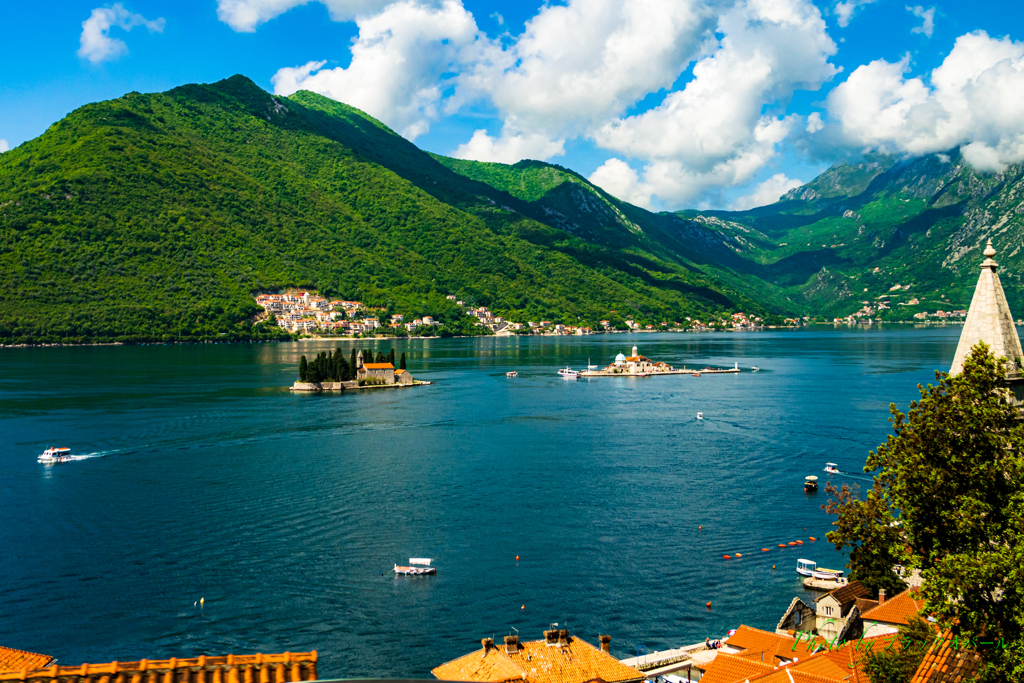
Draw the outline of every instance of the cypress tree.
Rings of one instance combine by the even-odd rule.
[[[383,352],[379,351],[378,352],[375,361],[377,363],[382,363],[386,362]]]
[[[356,351],[354,347],[351,351],[351,354],[349,364],[349,370],[350,376],[353,380],[356,376]]]
[[[299,367],[299,378],[301,382],[305,382],[307,378],[308,365],[305,355],[302,355],[300,360]]]
[[[393,365],[391,366],[395,366],[396,357],[395,356],[395,352],[393,348],[392,348],[389,353],[388,360],[387,362],[391,363]]]
[[[406,370],[406,355],[404,352],[401,354],[400,361],[400,369]]]

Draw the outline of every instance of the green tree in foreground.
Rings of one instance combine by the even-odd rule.
[[[909,683],[922,662],[927,651],[937,635],[936,629],[921,617],[913,617],[907,625],[899,628],[898,639],[895,647],[870,652],[866,658],[865,669],[872,683]]]
[[[404,352],[401,354],[400,361],[400,369],[406,370],[406,356]]]
[[[299,381],[305,382],[307,377],[308,367],[306,356],[302,355],[300,359],[299,366]]]
[[[865,471],[875,473],[874,501],[830,500],[839,518],[828,538],[839,548],[879,542],[884,548],[871,552],[885,553],[922,572],[926,614],[935,616],[941,626],[974,643],[986,665],[982,681],[1024,680],[1024,426],[1004,387],[1004,360],[993,357],[987,346],[980,342],[971,352],[959,376],[937,373],[938,385],[919,388],[922,400],[911,403],[908,415],[890,405],[894,433],[869,456]],[[883,526],[901,531],[900,541],[895,543]],[[870,562],[858,564],[867,572]],[[877,571],[885,572],[882,560]]]

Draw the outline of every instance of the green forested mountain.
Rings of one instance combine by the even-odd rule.
[[[460,312],[444,301],[449,292],[513,318],[595,322],[615,311],[654,321],[737,309],[765,310],[699,262],[704,258],[665,234],[649,235],[616,209],[622,204],[584,184],[597,206],[605,207],[617,221],[584,221],[569,209],[575,199],[557,186],[524,192],[453,170],[358,110],[305,91],[288,98],[273,97],[241,75],[210,85],[188,85],[160,94],[131,93],[119,99],[85,106],[52,126],[44,135],[0,156],[0,341],[189,339],[204,336],[250,337],[254,293],[298,285],[412,314],[432,314],[457,328]],[[552,216],[536,200],[552,193],[562,216]]]
[[[1024,316],[1024,288],[1021,281],[1024,262],[1024,166],[1016,164],[1000,173],[978,173],[955,151],[906,160],[877,156],[833,167],[808,184],[790,192],[776,204],[744,212],[678,212],[674,231],[679,240],[717,260],[753,291],[759,283],[806,312],[828,316],[849,314],[868,302],[889,301],[890,308],[880,315],[895,319],[909,319],[915,312],[968,308],[986,240],[992,239],[997,249],[1000,275],[1012,309]]]

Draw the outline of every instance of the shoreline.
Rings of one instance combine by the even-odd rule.
[[[678,334],[720,332],[742,333],[769,330],[790,330],[795,331],[817,325],[840,326],[851,328],[885,325],[944,326],[958,325],[962,327],[964,321],[949,321],[913,320],[911,321],[877,321],[852,323],[825,321],[810,321],[800,326],[764,326],[744,329],[721,328],[655,330],[620,330],[596,331],[586,335],[570,335],[547,333],[535,334],[483,335],[454,335],[450,337],[432,336],[407,336],[403,337],[383,335],[368,337],[342,336],[304,336],[294,339],[228,341],[210,340],[182,342],[175,341],[127,342],[85,342],[79,343],[29,342],[14,344],[0,344],[0,349],[27,348],[57,348],[111,346],[176,346],[218,344],[273,344],[312,341],[324,341],[395,340],[469,339],[473,338],[558,337],[585,337],[609,334],[624,334],[639,333],[643,334],[662,333]],[[1015,321],[1015,326],[1024,328],[1024,321]]]

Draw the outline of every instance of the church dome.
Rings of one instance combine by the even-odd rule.
[[[615,364],[620,365],[624,363],[625,363],[625,358],[624,354],[620,353],[615,357]]]

